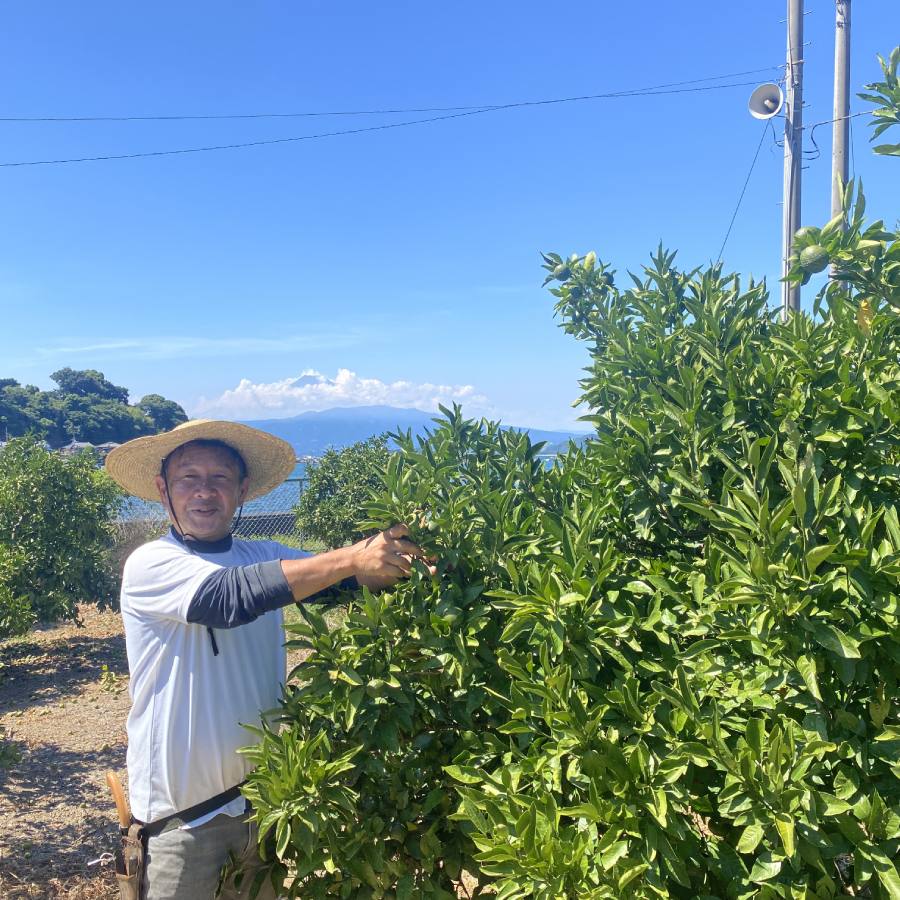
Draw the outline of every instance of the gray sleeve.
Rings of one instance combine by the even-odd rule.
[[[206,578],[197,589],[189,604],[186,617],[188,622],[223,629],[237,627],[253,621],[264,613],[283,607],[293,601],[293,596],[278,559],[249,565],[221,568]]]
[[[293,594],[283,573],[279,559],[243,566],[222,568],[212,574],[201,583],[190,602],[186,617],[188,622],[213,628],[228,629],[252,622],[262,614],[293,603]],[[353,590],[359,585],[355,578],[348,579],[305,598],[303,602],[326,602],[333,599],[341,590]]]

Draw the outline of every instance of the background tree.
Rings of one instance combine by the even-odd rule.
[[[173,401],[168,400],[158,394],[147,394],[135,406],[151,421],[155,432],[167,431],[187,421],[188,417],[182,407]]]
[[[76,618],[78,602],[114,603],[116,590],[115,577],[106,561],[111,545],[111,522],[122,494],[105,472],[97,468],[96,456],[90,452],[67,457],[45,450],[35,438],[19,438],[11,440],[0,452],[0,637],[26,630],[34,620],[47,621]]]
[[[49,394],[40,391],[33,385],[22,386],[13,379],[4,379],[4,384],[0,388],[0,414],[6,418],[6,429],[10,437],[23,435],[32,432],[51,440],[57,436],[64,439],[64,433],[56,431],[63,424],[57,410],[52,410]]]
[[[10,437],[34,434],[45,440],[53,447],[59,447],[73,440],[87,441],[96,444],[112,441],[121,443],[134,437],[166,430],[188,419],[180,405],[157,394],[146,395],[138,405],[127,405],[128,391],[109,382],[101,372],[66,368],[55,372],[52,376],[59,386],[55,391],[42,391],[32,385],[21,386],[15,379],[0,379],[0,419],[5,419],[4,428]]]
[[[329,449],[320,460],[307,466],[308,485],[301,495],[296,511],[297,528],[305,536],[321,542],[328,548],[336,548],[362,538],[363,533],[357,524],[363,516],[364,505],[370,500],[373,494],[383,489],[383,472],[389,456],[386,435],[380,435],[354,444],[341,450]]]
[[[114,401],[102,400],[74,395],[69,395],[59,400],[59,409],[62,414],[64,431],[71,439],[98,444],[110,441],[120,443],[145,434],[150,434],[156,431],[152,423],[139,408]]]
[[[115,385],[108,381],[102,373],[94,369],[76,370],[66,367],[51,374],[51,379],[57,383],[61,393],[89,397],[97,397],[101,399],[116,401],[123,404],[127,404],[129,395],[127,389]]]

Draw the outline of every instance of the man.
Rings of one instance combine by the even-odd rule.
[[[247,776],[250,766],[237,750],[254,739],[241,725],[258,723],[262,711],[277,707],[286,669],[281,607],[328,592],[362,585],[374,590],[387,587],[410,574],[413,559],[423,552],[409,540],[406,525],[399,525],[351,546],[315,555],[273,542],[234,540],[231,533],[233,516],[240,505],[278,486],[295,467],[295,453],[288,443],[251,427],[229,422],[193,420],[163,434],[135,439],[111,451],[105,463],[110,475],[130,494],[163,502],[172,524],[168,534],[137,549],[125,563],[121,601],[130,674],[131,711],[127,722],[129,790],[134,819],[149,824],[144,883],[145,900],[205,900],[214,896],[221,868],[232,854],[250,869],[258,865],[255,827],[247,824],[245,801],[236,788]],[[223,897],[245,897],[252,870],[242,891],[227,885]]]

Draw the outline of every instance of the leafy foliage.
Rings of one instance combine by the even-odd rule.
[[[121,442],[143,435],[169,429],[187,420],[185,412],[179,405],[156,394],[146,395],[136,406],[128,405],[128,390],[109,382],[102,373],[95,370],[75,370],[64,368],[50,375],[60,387],[54,391],[41,391],[33,385],[22,386],[14,379],[0,379],[0,437],[35,435],[45,440],[53,447],[59,447],[73,440],[86,441],[96,444],[112,441]]]
[[[515,509],[544,469],[526,435],[467,422],[456,411],[429,441],[416,445],[409,434],[394,436],[400,450],[387,462],[384,498],[369,508],[372,518],[361,527],[381,527],[398,519],[418,524],[417,540],[440,552],[439,578],[433,580],[422,567],[400,591],[365,597],[334,632],[311,607],[303,607],[305,623],[289,626],[295,645],[314,651],[295,672],[281,713],[288,730],[269,725],[260,732],[261,743],[247,751],[257,768],[247,793],[253,800],[263,832],[273,830],[278,855],[296,866],[296,893],[303,896],[382,896],[388,888],[400,896],[448,897],[463,865],[473,869],[471,841],[449,816],[455,804],[453,780],[442,768],[468,744],[475,745],[499,708],[482,685],[505,682],[493,656],[500,634],[500,616],[482,596],[482,572],[496,565],[505,533],[520,544],[532,523],[517,521]]]
[[[357,524],[363,506],[375,492],[383,490],[382,472],[388,460],[387,435],[373,437],[340,450],[329,449],[318,462],[310,463],[307,469],[308,485],[301,495],[296,511],[297,528],[304,535],[321,542],[328,548],[336,548],[364,537]]]
[[[848,186],[845,220],[809,234],[837,268],[813,310],[781,321],[769,310],[767,287],[723,272],[720,266],[684,272],[662,247],[627,287],[593,254],[543,257],[563,328],[588,346],[592,364],[580,386],[597,436],[544,468],[528,438],[465,419],[455,407],[424,440],[401,434],[364,528],[408,521],[416,539],[441,559],[435,578],[419,566],[409,581],[375,597],[365,591],[334,631],[310,608],[292,629],[294,645],[311,651],[290,677],[278,718],[263,725],[249,754],[257,766],[247,790],[262,832],[273,840],[273,877],[293,873],[292,897],[452,897],[462,869],[477,876],[477,893],[513,898],[828,898],[844,895],[900,899],[900,712],[897,701],[900,670],[900,235],[863,221],[863,198]],[[798,258],[789,278],[802,280],[806,271]]]
[[[0,637],[23,632],[36,620],[75,619],[78,601],[114,602],[115,586],[106,558],[110,543],[110,521],[120,499],[120,491],[104,472],[97,469],[94,455],[86,452],[69,458],[48,451],[32,438],[13,439],[0,452]]]
[[[20,551],[0,542],[0,638],[24,633],[35,623],[35,615],[28,598],[16,592],[14,584],[24,564],[24,557]]]
[[[884,81],[869,84],[865,87],[870,93],[859,94],[861,97],[875,104],[876,108],[873,112],[873,141],[891,126],[900,125],[900,78],[898,78],[898,66],[900,66],[900,46],[892,51],[888,61],[878,57],[884,76]],[[900,144],[875,145],[874,150],[878,154],[900,156]]]
[[[150,394],[144,396],[136,405],[139,410],[151,421],[154,431],[158,432],[167,431],[187,421],[187,417],[180,405],[157,394]]]
[[[62,393],[107,400],[125,404],[128,400],[129,394],[127,389],[115,385],[108,381],[102,373],[96,370],[76,370],[66,367],[51,374],[51,379],[56,382]]]

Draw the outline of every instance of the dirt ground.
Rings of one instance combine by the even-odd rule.
[[[22,638],[0,642],[0,900],[119,900],[111,859],[118,834],[115,807],[104,778],[107,770],[116,772],[127,791],[125,724],[129,708],[127,662],[120,614],[83,605],[80,610],[82,627],[70,624],[38,628]],[[289,651],[289,669],[302,659],[301,652]],[[461,888],[460,897],[470,893]]]
[[[71,623],[36,629],[24,637],[0,643],[0,899],[49,898],[56,900],[118,900],[110,856],[118,836],[115,807],[105,781],[106,770],[114,770],[127,790],[125,763],[126,739],[125,724],[129,708],[127,662],[120,614],[85,606],[80,609],[82,628]]]
[[[109,862],[91,863],[112,851],[117,834],[114,806],[104,779],[106,770],[114,770],[125,784],[125,723],[129,707],[126,653],[119,614],[82,608],[83,628],[73,624],[37,629],[24,637],[0,644],[0,738],[4,738],[0,751],[0,896],[6,900],[22,898],[65,898],[69,900],[114,900],[119,896]]]

